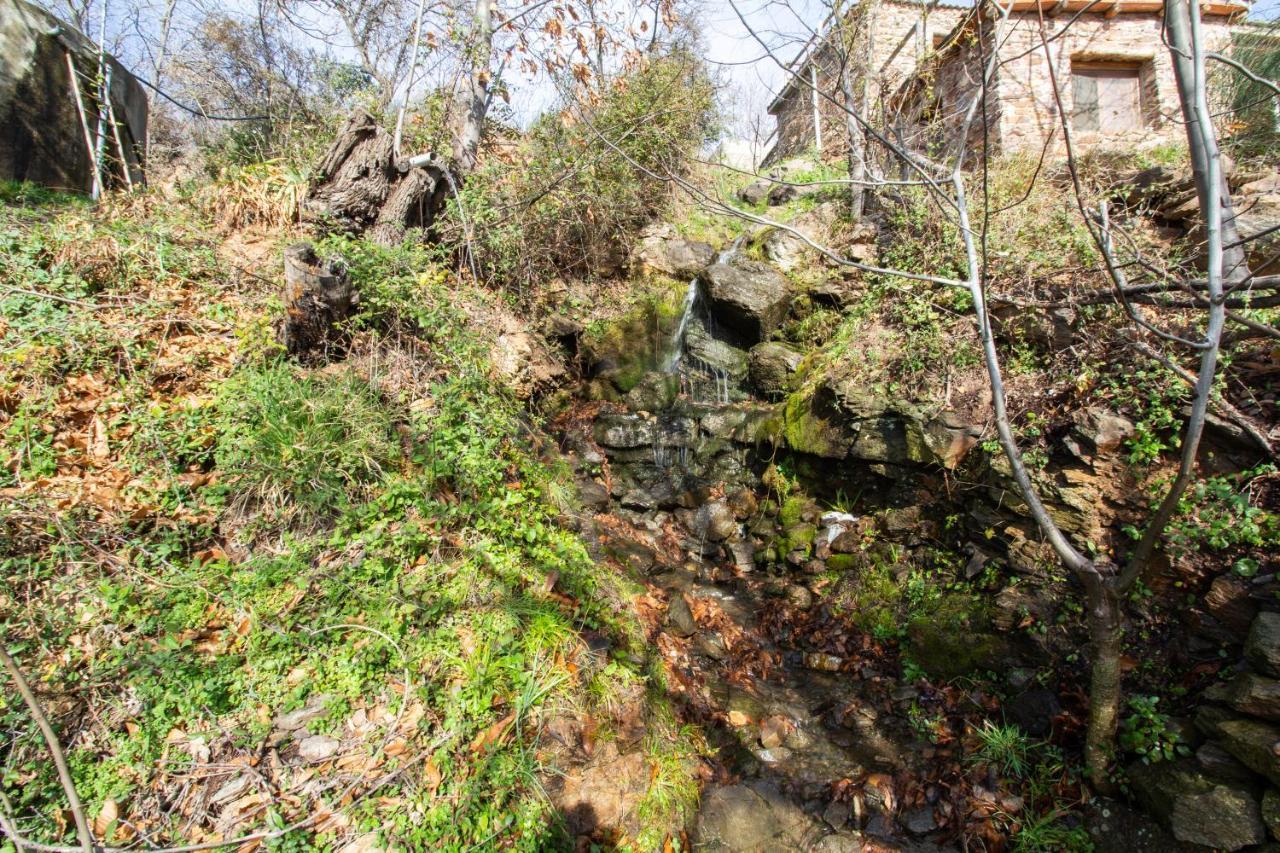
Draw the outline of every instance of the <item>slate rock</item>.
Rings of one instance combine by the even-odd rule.
[[[1280,785],[1280,756],[1276,753],[1280,744],[1280,727],[1270,723],[1250,718],[1238,717],[1211,706],[1202,706],[1197,713],[1196,720],[1197,726],[1219,742],[1224,749],[1253,771]]]
[[[693,532],[712,542],[722,542],[738,531],[738,522],[735,514],[728,504],[722,501],[713,501],[702,506],[695,515]]]
[[[791,295],[786,278],[774,268],[762,262],[737,258],[733,263],[716,263],[707,269],[701,279],[711,313],[720,325],[737,340],[749,345],[760,342],[782,323],[791,301]]]
[[[691,610],[683,595],[677,593],[672,595],[668,606],[666,622],[670,633],[675,636],[683,638],[690,637],[697,633],[698,627]]]
[[[299,757],[308,762],[322,761],[334,755],[340,747],[340,742],[332,737],[319,735],[315,735],[306,738],[299,742],[298,747]]]
[[[1280,681],[1250,672],[1241,672],[1226,687],[1227,702],[1235,709],[1247,714],[1273,720],[1280,720]]]
[[[1264,612],[1256,617],[1250,628],[1245,647],[1245,657],[1254,668],[1265,674],[1280,677],[1280,613]]]
[[[790,382],[803,360],[803,355],[795,350],[783,344],[771,341],[758,344],[750,350],[748,359],[749,373],[752,384],[761,395],[775,399],[784,396],[790,389]]]
[[[1263,842],[1266,836],[1258,803],[1249,789],[1243,785],[1211,779],[1204,774],[1191,759],[1148,764],[1136,763],[1129,768],[1130,782],[1139,801],[1166,824],[1177,840],[1223,850],[1232,851]]]
[[[1263,822],[1267,828],[1271,838],[1280,840],[1280,790],[1273,787],[1266,790],[1262,796],[1261,805],[1261,815]]]

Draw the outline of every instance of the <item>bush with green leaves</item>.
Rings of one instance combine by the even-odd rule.
[[[1190,748],[1185,744],[1177,731],[1170,726],[1168,715],[1158,710],[1159,696],[1139,695],[1130,698],[1128,702],[1129,714],[1122,720],[1117,741],[1122,749],[1137,756],[1145,763],[1173,760],[1175,758],[1190,755]]]
[[[686,172],[689,156],[713,134],[715,113],[713,86],[704,66],[688,52],[678,50],[648,60],[646,65],[612,83],[587,103],[568,97],[532,125],[519,151],[520,169],[497,159],[469,178],[458,199],[451,199],[442,235],[460,251],[469,239],[483,278],[518,291],[558,274],[587,275],[616,267],[640,229],[662,209],[670,195],[663,174]]]

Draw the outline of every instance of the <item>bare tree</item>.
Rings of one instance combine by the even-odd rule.
[[[1092,646],[1089,722],[1085,752],[1089,780],[1099,789],[1109,788],[1108,772],[1121,698],[1120,662],[1124,595],[1147,571],[1180,501],[1194,478],[1198,453],[1213,395],[1223,329],[1233,290],[1252,280],[1235,223],[1207,93],[1206,48],[1198,4],[1187,0],[1166,0],[1165,19],[1194,173],[1200,217],[1204,227],[1206,272],[1203,278],[1185,274],[1164,285],[1193,295],[1177,307],[1200,314],[1204,329],[1191,336],[1161,329],[1132,308],[1143,290],[1128,281],[1116,248],[1120,233],[1102,205],[1095,210],[1088,206],[1077,178],[1080,213],[1102,255],[1112,291],[1108,299],[1125,307],[1138,330],[1189,348],[1199,356],[1189,413],[1184,423],[1178,472],[1145,524],[1141,540],[1121,565],[1087,554],[1070,539],[1050,514],[1020,450],[1009,412],[1000,352],[990,310],[985,246],[986,200],[969,200],[967,165],[985,165],[992,152],[970,149],[977,121],[986,119],[988,91],[1001,60],[990,32],[978,32],[975,45],[981,60],[976,87],[959,109],[951,143],[939,159],[910,148],[897,134],[875,124],[842,75],[839,93],[816,90],[807,76],[782,60],[731,0],[739,18],[771,60],[790,75],[791,85],[810,91],[847,115],[852,136],[865,136],[887,162],[895,163],[905,177],[891,180],[864,165],[845,181],[858,196],[865,188],[922,187],[939,215],[954,226],[962,242],[962,277],[885,268],[855,260],[787,225],[741,209],[674,174],[663,175],[712,210],[789,232],[839,266],[908,281],[964,289],[969,295],[992,400],[994,428],[1018,491],[1045,540],[1083,587]],[[976,27],[996,29],[1009,18],[1013,5],[994,0],[975,13]],[[1061,129],[1067,140],[1067,163],[1075,175],[1075,157],[1057,79],[1053,81]],[[841,44],[849,38],[847,30],[832,28]],[[976,220],[971,210],[976,203],[983,215]],[[1048,51],[1048,38],[1042,30],[1043,50]]]

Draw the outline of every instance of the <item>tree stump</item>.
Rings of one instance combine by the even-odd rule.
[[[304,217],[312,221],[329,224],[353,233],[370,232],[371,239],[383,245],[394,245],[403,239],[406,229],[412,227],[430,228],[444,200],[449,180],[441,163],[435,159],[413,166],[409,160],[395,157],[392,137],[367,111],[357,110],[347,120],[317,167],[317,174],[303,204]]]
[[[289,355],[307,364],[323,363],[345,356],[350,344],[349,334],[341,325],[352,316],[358,301],[358,295],[352,287],[347,269],[340,259],[320,259],[311,243],[289,245],[284,254],[285,280],[284,299],[286,312],[278,332],[279,339]]]

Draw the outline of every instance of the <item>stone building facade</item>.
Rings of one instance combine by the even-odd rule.
[[[1182,139],[1177,93],[1168,49],[1162,39],[1162,2],[1150,0],[1015,0],[1011,13],[1003,21],[989,2],[967,9],[915,6],[925,20],[926,43],[913,63],[898,53],[881,64],[871,114],[881,127],[894,130],[915,149],[930,151],[958,141],[965,115],[980,97],[984,63],[995,51],[998,63],[986,99],[976,102],[977,117],[969,127],[969,151],[984,142],[990,150],[1062,153],[1064,145],[1058,103],[1068,116],[1073,142],[1080,146],[1151,146]],[[770,108],[778,120],[778,141],[770,159],[793,155],[812,144],[813,118],[803,119],[793,83]],[[1204,27],[1210,50],[1226,50],[1248,7],[1237,3],[1201,2]],[[886,8],[914,6],[904,0],[881,0]],[[823,156],[831,156],[842,148],[823,144]],[[953,24],[943,33],[939,24],[949,21]]]

